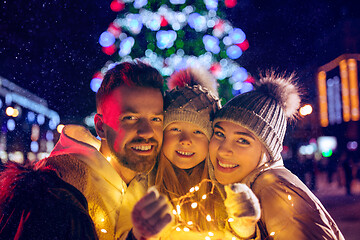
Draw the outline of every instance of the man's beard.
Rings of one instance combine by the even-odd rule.
[[[159,146],[158,142],[154,139],[153,138],[146,140],[141,138],[137,138],[126,144],[125,145],[124,149],[124,153],[119,153],[115,152],[115,151],[112,144],[108,145],[111,152],[112,158],[116,159],[121,165],[135,172],[140,173],[147,173],[151,171],[155,164],[157,156],[158,156],[159,152]],[[129,145],[133,144],[134,143],[152,143],[154,144],[153,149],[154,147],[154,150],[152,154],[147,156],[143,156],[139,155],[134,152],[133,151]]]

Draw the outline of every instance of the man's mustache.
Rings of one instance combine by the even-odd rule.
[[[132,140],[127,144],[153,144],[158,145],[158,141],[153,138],[148,139],[140,138],[136,138]]]

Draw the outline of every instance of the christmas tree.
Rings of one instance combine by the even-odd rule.
[[[236,0],[219,1],[215,0],[195,0],[191,1],[181,0],[113,0],[110,6],[113,11],[118,12],[118,16],[101,35],[99,39],[103,52],[111,56],[112,60],[108,61],[99,72],[95,74],[91,82],[91,88],[95,93],[100,86],[104,73],[117,62],[129,61],[137,58],[158,69],[165,79],[175,71],[196,64],[201,64],[215,76],[219,84],[219,93],[222,98],[223,103],[229,100],[232,96],[252,89],[252,79],[244,68],[235,62],[249,46],[245,33],[239,28],[233,26],[226,18],[226,9],[236,6]]]

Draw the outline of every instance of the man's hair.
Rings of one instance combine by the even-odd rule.
[[[156,68],[154,68],[149,65],[138,60],[133,62],[124,62],[117,65],[111,69],[107,71],[105,75],[101,85],[96,95],[96,105],[98,110],[104,100],[112,91],[118,87],[125,85],[131,87],[145,87],[158,88],[163,94],[163,85],[164,81],[163,78]]]

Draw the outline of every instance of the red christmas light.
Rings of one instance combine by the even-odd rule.
[[[241,43],[236,44],[239,48],[240,46],[240,48],[243,52],[249,48],[249,43],[247,39],[246,39]]]
[[[125,3],[121,0],[113,0],[110,5],[111,10],[115,12],[118,12],[124,9],[125,7]]]
[[[108,47],[102,47],[102,51],[106,54],[109,55],[113,55],[115,53],[116,49],[116,47],[114,43],[113,45],[112,45]]]
[[[118,38],[122,31],[121,32],[121,27],[114,23],[111,23],[108,28],[107,31],[111,33],[116,37],[114,38]]]
[[[168,21],[164,18],[166,17],[161,16],[161,24],[160,22],[161,27],[164,27],[168,25]]]
[[[232,8],[236,6],[237,2],[237,0],[225,0],[225,6],[228,8]]]

